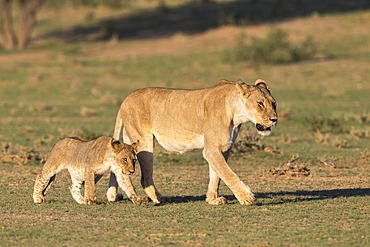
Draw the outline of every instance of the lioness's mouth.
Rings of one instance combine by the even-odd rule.
[[[262,125],[257,123],[256,126],[257,130],[262,132],[267,131],[271,131],[271,127],[265,127]]]

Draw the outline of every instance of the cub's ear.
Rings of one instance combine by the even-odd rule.
[[[236,83],[236,87],[243,95],[244,96],[248,98],[250,96],[250,92],[246,89],[248,88],[244,88],[243,86],[248,87],[241,79],[238,79]]]
[[[265,89],[269,90],[269,86],[267,85],[266,81],[265,81],[262,79],[258,79],[255,81],[255,85],[258,86],[264,87]]]
[[[131,147],[132,145],[132,149],[136,154],[137,152],[137,148],[139,144],[139,140],[136,141],[138,142],[132,143]]]
[[[121,143],[120,141],[113,138],[111,140],[111,145],[113,149],[117,151],[121,149],[122,148]]]

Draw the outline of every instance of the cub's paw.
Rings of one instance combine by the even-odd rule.
[[[85,198],[83,204],[86,205],[93,205],[97,204],[97,199],[95,198]]]
[[[39,195],[37,196],[33,196],[34,202],[35,203],[41,203],[45,202],[45,200],[43,196]]]
[[[149,201],[147,197],[137,196],[133,196],[129,199],[136,205],[144,205],[148,204]]]
[[[224,197],[216,197],[218,198],[213,198],[211,199],[207,198],[206,201],[208,204],[213,205],[219,205],[226,204],[227,202],[226,198]]]

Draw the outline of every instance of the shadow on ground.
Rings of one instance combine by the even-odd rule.
[[[219,3],[212,1],[205,1],[205,3],[201,3],[194,1],[177,7],[165,9],[161,11],[157,9],[143,10],[132,15],[115,18],[111,18],[96,22],[92,20],[90,25],[77,27],[73,29],[62,32],[55,32],[44,35],[42,38],[57,38],[69,42],[108,40],[113,37],[120,40],[127,39],[139,39],[154,38],[170,36],[176,33],[192,34],[201,32],[224,25],[254,25],[269,22],[275,22],[301,16],[318,15],[333,13],[354,11],[359,10],[365,10],[370,8],[370,1],[366,0],[285,0],[239,0],[227,2]]]
[[[307,201],[322,200],[332,199],[336,198],[345,197],[370,196],[370,188],[361,188],[357,189],[342,189],[326,190],[322,190],[306,191],[300,190],[293,192],[288,192],[280,191],[282,192],[262,193],[257,193],[255,194],[257,201],[255,205],[260,206],[281,204]],[[193,201],[205,201],[206,195],[202,196],[179,196],[171,197],[174,203],[185,203]],[[229,203],[239,203],[234,196],[229,196],[224,196]],[[271,200],[265,200],[269,198]]]

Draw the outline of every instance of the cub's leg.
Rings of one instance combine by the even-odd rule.
[[[73,198],[74,198],[77,203],[82,204],[83,204],[84,200],[84,198],[81,194],[81,189],[83,181],[76,178],[77,177],[71,176],[72,182],[71,188],[70,186],[69,189]]]
[[[56,176],[57,175],[53,175],[50,179],[48,183],[43,191],[43,196],[46,196],[47,194],[47,193],[51,187],[51,186],[55,180]]]
[[[85,181],[85,195],[84,199],[83,204],[96,204],[97,202],[96,195],[95,180],[95,176],[93,172],[89,169],[85,169],[85,177],[84,175]]]
[[[95,184],[97,184],[102,177],[104,175],[96,175],[94,181]]]
[[[45,201],[44,197],[47,193],[52,183],[55,179],[56,174],[58,173],[57,166],[54,167],[54,163],[48,160],[45,164],[42,173],[37,176],[34,187],[33,198],[35,203],[41,203]]]
[[[139,205],[144,205],[148,203],[148,198],[146,197],[142,197],[137,195],[132,185],[131,184],[131,180],[129,176],[130,175],[125,175],[120,171],[115,171],[116,177],[120,188],[126,193],[128,197],[134,204]]]

